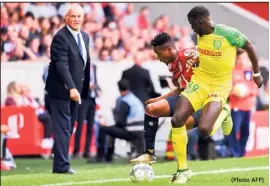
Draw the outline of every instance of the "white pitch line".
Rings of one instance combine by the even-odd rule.
[[[240,168],[224,169],[209,171],[194,172],[193,175],[198,175],[211,174],[215,174],[233,172],[244,172],[256,170],[269,170],[270,167],[264,166],[260,166],[262,167],[256,167]],[[59,183],[42,185],[40,186],[61,186],[76,185],[93,184],[105,183],[112,182],[117,182],[128,181],[131,179],[127,178],[115,178],[117,179],[99,180],[90,181],[72,182]],[[172,175],[162,175],[158,176],[155,176],[155,179],[166,178],[172,177]]]

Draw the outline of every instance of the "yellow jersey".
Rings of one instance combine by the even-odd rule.
[[[236,29],[225,25],[220,24],[216,24],[214,31],[212,34],[200,36],[197,36],[197,49],[199,53],[199,67],[194,70],[194,74],[192,78],[196,79],[198,78],[205,81],[210,85],[218,86],[223,85],[231,86],[232,82],[232,71],[235,65],[237,48],[241,48],[247,41],[247,37]]]

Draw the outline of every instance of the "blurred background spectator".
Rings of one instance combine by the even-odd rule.
[[[50,115],[47,110],[46,111],[37,98],[32,97],[30,87],[26,84],[22,84],[22,95],[24,98],[24,106],[32,107],[35,111],[39,121],[43,124],[44,130],[44,134],[43,138],[44,138],[43,142],[41,142],[42,146],[46,146],[47,148],[51,148],[53,144],[53,140],[51,139],[52,131],[52,123]]]
[[[11,81],[7,87],[7,97],[5,101],[5,106],[15,106],[19,107],[24,105],[24,100],[22,94],[21,96],[22,90],[21,85],[17,82],[13,81],[12,83]]]
[[[143,57],[141,53],[139,53],[139,54],[133,57],[133,59],[135,64],[130,68],[122,72],[122,79],[124,79],[128,81],[130,85],[130,89],[140,100],[144,105],[145,103],[145,101],[151,98],[157,97],[161,95],[157,93],[156,93],[150,76],[149,71],[141,67],[142,61],[143,63]]]
[[[128,80],[123,79],[118,82],[118,88],[121,95],[117,98],[115,107],[113,110],[114,115],[115,125],[111,126],[101,126],[99,131],[98,138],[98,147],[97,154],[94,160],[90,158],[88,161],[89,163],[93,162],[102,162],[106,161],[109,162],[113,161],[113,158],[115,146],[115,138],[122,139],[134,144],[136,148],[136,153],[138,154],[143,152],[145,147],[144,146],[144,130],[143,132],[144,124],[144,107],[140,100],[130,91],[130,86]],[[110,137],[107,140],[107,146],[106,144],[106,136]]]
[[[249,135],[251,114],[256,108],[256,98],[258,91],[257,85],[253,82],[252,69],[251,63],[246,52],[243,50],[237,50],[237,58],[235,67],[233,71],[233,87],[229,98],[232,111],[231,111],[233,123],[233,128],[231,133],[228,137],[229,141],[229,147],[230,153],[232,157],[243,157],[246,152],[246,146]],[[240,138],[237,137],[240,132]]]

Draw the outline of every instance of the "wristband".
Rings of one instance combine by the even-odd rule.
[[[253,77],[258,77],[262,74],[260,72],[259,73],[255,73],[254,72]]]

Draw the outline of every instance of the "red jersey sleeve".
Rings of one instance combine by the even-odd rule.
[[[193,51],[194,53],[195,48],[187,48],[189,49],[184,49],[179,51],[178,55],[178,59],[177,61],[179,69],[179,73],[176,74],[178,75],[173,78],[177,78],[178,83],[180,88],[186,88],[187,85],[189,81],[190,81],[193,74],[193,72],[192,67],[188,72],[187,69],[186,63],[189,58],[189,56]]]

